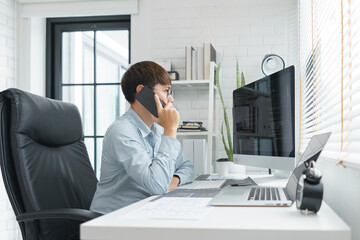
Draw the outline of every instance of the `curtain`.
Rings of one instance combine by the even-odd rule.
[[[321,156],[337,160],[342,164],[347,162],[360,163],[360,68],[360,32],[360,1],[350,0],[299,0],[299,75],[300,87],[299,91],[300,113],[299,144],[298,153],[302,153],[313,135],[325,132],[332,132],[331,136]]]

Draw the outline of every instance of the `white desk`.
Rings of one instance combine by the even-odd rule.
[[[80,228],[81,239],[91,240],[98,239],[127,239],[134,240],[138,239],[177,240],[204,239],[208,240],[231,239],[258,239],[263,238],[267,240],[275,239],[308,240],[313,239],[340,240],[351,240],[351,229],[341,220],[325,202],[323,202],[320,211],[316,214],[307,215],[297,210],[295,204],[291,207],[211,207],[207,215],[200,220],[166,220],[144,219],[128,219],[120,218],[121,215],[135,210],[145,205],[155,197],[151,197],[131,205],[83,224]],[[263,185],[264,178],[260,178],[252,177],[259,185]],[[279,183],[276,179],[269,184],[273,185],[277,183],[283,185],[283,181]]]

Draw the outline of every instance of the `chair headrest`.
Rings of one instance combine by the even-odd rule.
[[[17,89],[12,88],[3,92],[3,96],[10,100],[12,113],[11,119],[12,125],[16,127],[15,132],[19,134],[25,134],[33,140],[43,145],[55,147],[69,144],[79,140],[83,137],[81,118],[77,107],[73,104],[46,98]]]

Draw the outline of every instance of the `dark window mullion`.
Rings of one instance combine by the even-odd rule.
[[[131,49],[130,34],[130,16],[126,15],[127,16],[111,16],[89,17],[61,18],[48,18],[46,25],[46,64],[46,97],[62,100],[61,71],[61,60],[62,40],[61,36],[63,32],[84,31],[94,30],[93,26],[96,25],[96,30],[129,30],[129,50]],[[130,50],[129,52],[129,60],[130,58]]]
[[[86,101],[86,93],[85,95],[86,87],[84,86],[82,86],[82,90],[83,92],[82,97],[82,101],[84,104],[82,106],[83,110],[82,108],[82,113],[84,113],[86,109],[85,105]],[[82,64],[82,77],[81,82],[84,82],[84,64]],[[84,49],[82,45],[82,52],[81,50],[82,56],[81,55],[82,63],[84,63],[83,59],[84,57],[84,51],[83,51]],[[94,166],[95,168],[95,164],[94,162]],[[64,84],[61,85],[64,86]],[[71,88],[74,89],[74,87]]]
[[[96,139],[97,133],[96,129],[97,123],[97,110],[96,106],[97,102],[97,87],[96,85],[97,81],[96,76],[97,78],[96,71],[96,67],[97,69],[96,62],[96,55],[97,57],[96,50],[96,39],[97,33],[95,29],[94,32],[94,42],[93,46],[94,50],[94,88],[94,168],[95,174],[97,171],[97,143]]]

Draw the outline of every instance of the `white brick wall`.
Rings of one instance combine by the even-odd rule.
[[[204,42],[211,42],[217,51],[217,58],[222,66],[221,84],[226,105],[231,109],[232,103],[232,92],[236,87],[235,66],[235,57],[238,56],[240,68],[245,74],[245,78],[247,83],[263,77],[260,66],[265,54],[274,53],[282,56],[287,66],[297,64],[297,0],[184,0],[180,1],[176,0],[139,0],[139,15],[133,15],[131,20],[132,28],[132,62],[137,62],[143,60],[171,60],[173,69],[180,73],[180,78],[184,79],[185,69],[185,46],[190,45],[201,48]],[[205,120],[208,114],[202,109],[207,106],[200,94],[206,94],[205,91],[196,93],[190,92],[182,97],[175,93],[175,104],[180,111],[181,120],[188,120],[198,116],[200,120]],[[219,156],[226,156],[221,145]],[[231,110],[229,113],[230,120],[232,120]],[[222,120],[223,115],[219,113]]]
[[[16,57],[15,46],[15,0],[0,0],[0,91],[15,86],[15,55]],[[0,182],[0,239],[9,240],[21,239],[21,235],[19,227],[15,219],[15,216],[8,198],[3,182],[2,177],[0,172],[1,179]]]
[[[263,56],[268,53],[277,53],[283,57],[287,66],[296,63],[297,31],[297,0],[181,0],[139,0],[139,14],[132,16],[132,62],[143,60],[171,60],[173,68],[180,73],[180,77],[184,79],[184,46],[189,45],[200,48],[204,42],[211,42],[217,50],[218,60],[222,65],[222,86],[226,104],[230,109],[232,105],[232,92],[235,87],[235,56],[238,56],[240,67],[244,72],[247,83],[262,77],[260,66]],[[15,34],[16,22],[15,13],[16,5],[15,0],[0,0],[0,91],[15,86]],[[190,92],[181,96],[175,94],[176,104],[180,107],[182,120],[195,119],[203,120],[206,126],[207,113],[206,90],[195,92]],[[21,235],[3,185],[0,180],[0,239],[21,239]],[[218,155],[225,156],[223,151]],[[231,114],[229,110],[229,115],[231,121]],[[221,119],[223,113],[219,113]]]
[[[0,3],[0,91],[10,87],[13,87],[15,83],[15,37],[15,0],[1,0]]]

